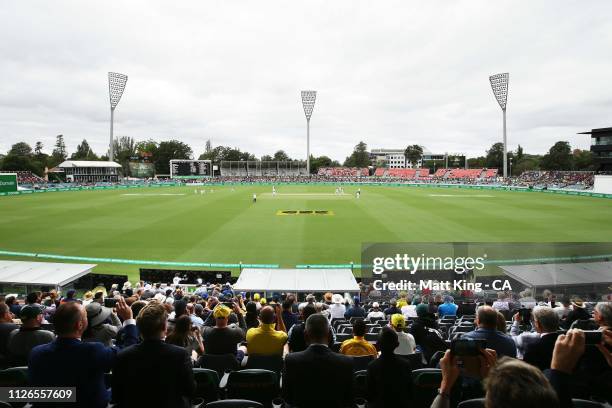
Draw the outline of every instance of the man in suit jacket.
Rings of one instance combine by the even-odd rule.
[[[110,400],[110,394],[105,385],[104,374],[110,371],[115,364],[117,354],[119,349],[115,347],[107,347],[97,342],[82,342],[81,337],[88,324],[85,308],[77,302],[66,302],[57,309],[54,316],[54,328],[58,337],[53,342],[33,348],[30,354],[28,368],[29,381],[31,386],[40,387],[76,387],[76,403],[69,403],[70,407],[79,408],[83,407],[105,408]],[[123,299],[119,297],[116,307],[117,315],[122,319],[125,330],[125,345],[135,344],[137,340],[132,312]],[[36,407],[45,406],[37,403]],[[49,407],[58,405],[50,403]]]
[[[142,343],[134,345],[123,350],[118,355],[112,378],[112,390],[113,402],[120,407],[143,407],[174,408],[190,407],[189,401],[195,390],[195,384],[190,356],[185,348],[165,343],[162,339],[166,336],[167,313],[163,305],[156,303],[151,303],[143,308],[140,312],[137,319],[137,326],[143,338]]]
[[[353,405],[352,381],[353,373],[353,366],[351,358],[332,351],[328,346],[329,323],[326,317],[318,313],[308,317],[305,326],[305,334],[309,345],[304,351],[288,354],[285,358],[283,374],[283,394],[286,401],[293,406],[304,407],[348,407]]]
[[[525,332],[518,334],[520,318],[519,312],[514,317],[514,322],[511,329],[511,333],[519,351],[522,355],[524,361],[533,365],[543,370],[550,368],[552,354],[556,340],[558,336],[559,324],[559,319],[557,313],[551,308],[547,306],[537,306],[532,310],[533,322],[535,332]]]

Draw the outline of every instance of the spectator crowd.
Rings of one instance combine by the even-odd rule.
[[[496,299],[480,303],[467,295],[459,301],[444,293],[401,294],[384,302],[362,302],[362,297],[328,293],[307,295],[302,299],[291,293],[264,294],[234,291],[230,284],[202,284],[189,294],[179,285],[140,282],[133,287],[128,281],[123,286],[99,287],[85,293],[32,292],[22,300],[10,295],[0,298],[0,386],[15,385],[6,381],[16,369],[24,373],[28,387],[76,387],[77,407],[189,407],[200,398],[206,403],[219,399],[242,397],[270,406],[281,398],[286,407],[407,407],[419,406],[453,407],[468,399],[487,407],[570,407],[578,399],[612,403],[612,302],[588,303],[577,297],[557,299],[550,291],[537,299],[528,294],[499,293]],[[203,375],[212,376],[213,391],[204,389]]]

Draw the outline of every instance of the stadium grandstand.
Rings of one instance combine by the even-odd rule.
[[[0,171],[0,173],[11,173],[17,175],[17,181],[19,185],[24,185],[22,184],[28,185],[41,184],[46,183],[46,180],[36,175],[30,171]]]
[[[319,176],[337,178],[363,177],[366,177],[370,174],[367,168],[341,167],[323,167],[318,169],[317,175]]]
[[[428,290],[383,294],[364,282],[344,293],[317,292],[243,291],[250,287],[268,286],[256,270],[251,277],[235,284],[202,282],[191,291],[181,284],[179,276],[172,282],[123,282],[97,286],[84,292],[34,291],[22,299],[10,294],[0,298],[0,386],[23,387],[73,386],[76,390],[76,401],[69,406],[88,407],[158,406],[169,407],[345,407],[362,406],[385,407],[439,407],[451,394],[456,407],[481,406],[499,390],[511,388],[516,376],[533,379],[533,383],[520,394],[566,407],[612,401],[610,346],[590,347],[592,333],[598,333],[601,344],[612,344],[612,307],[611,298],[569,297],[549,291],[493,292],[483,295],[468,291],[453,293]],[[483,390],[481,374],[462,387],[452,386],[457,380],[453,360],[481,354],[485,357],[479,365],[489,383]],[[143,393],[137,390],[147,384],[162,392]],[[325,387],[343,392],[311,393]],[[570,378],[579,378],[570,389],[566,387]],[[239,406],[237,400],[252,401]]]
[[[307,176],[306,163],[302,161],[220,161],[220,176],[231,177],[273,177],[277,176],[281,177],[285,176],[289,177],[296,176]]]

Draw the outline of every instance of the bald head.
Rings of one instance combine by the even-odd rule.
[[[476,322],[479,327],[489,329],[496,329],[497,325],[497,311],[490,306],[480,306],[477,311]]]
[[[275,322],[275,313],[274,309],[270,306],[264,306],[260,311],[260,321],[264,324],[271,324]]]
[[[68,302],[61,305],[54,314],[54,328],[56,333],[59,337],[80,338],[87,327],[87,315],[84,307],[80,304],[76,302]]]

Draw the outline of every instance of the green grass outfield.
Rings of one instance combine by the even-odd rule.
[[[469,189],[363,186],[360,200],[354,197],[357,187],[345,186],[345,196],[334,195],[334,185],[282,185],[277,188],[279,194],[274,198],[268,185],[206,186],[206,195],[194,194],[194,187],[175,187],[66,192],[0,197],[0,250],[92,257],[219,263],[270,263],[288,267],[306,263],[318,264],[360,262],[361,243],[366,242],[440,242],[459,241],[482,242],[612,242],[612,199],[551,194]],[[128,273],[133,280],[137,277],[138,265],[100,263],[95,273]],[[329,210],[334,215],[277,215],[278,210]],[[258,194],[257,204],[252,202],[253,192]],[[20,259],[4,255],[3,259]]]

